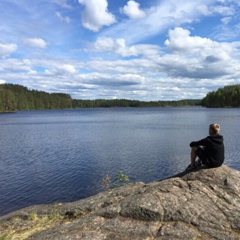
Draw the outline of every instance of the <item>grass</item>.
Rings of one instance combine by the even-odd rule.
[[[66,224],[68,222],[65,216],[61,215],[60,214],[56,212],[52,212],[51,214],[47,214],[42,216],[38,216],[37,212],[33,212],[28,216],[27,220],[23,220],[17,217],[15,218],[10,222],[8,222],[8,225],[4,226],[4,230],[3,233],[0,233],[0,240],[22,240],[27,238],[34,234],[55,226],[59,224],[64,222],[64,220]]]

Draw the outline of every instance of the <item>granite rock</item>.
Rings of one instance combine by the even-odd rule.
[[[170,178],[146,184],[141,182],[129,184],[125,186],[105,191],[91,197],[71,203],[32,206],[9,214],[0,218],[0,231],[6,223],[11,224],[17,216],[21,220],[21,224],[26,227],[28,216],[34,211],[39,217],[54,211],[72,221],[66,221],[32,235],[27,238],[36,240],[45,239],[51,240],[70,239],[98,240],[109,239],[129,239],[133,240],[154,239],[207,239],[234,240],[240,239],[240,172],[224,165],[218,168],[200,168],[196,170],[188,172],[184,172]]]

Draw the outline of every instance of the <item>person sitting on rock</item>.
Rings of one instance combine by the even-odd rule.
[[[197,165],[201,165],[202,164],[207,166],[208,167],[218,167],[222,165],[224,161],[224,149],[223,136],[219,134],[220,130],[220,125],[215,123],[214,123],[209,126],[209,134],[210,135],[205,138],[198,141],[194,141],[190,143],[191,151],[191,163],[186,170],[190,170],[196,168]],[[200,159],[197,161],[195,161],[197,156]]]

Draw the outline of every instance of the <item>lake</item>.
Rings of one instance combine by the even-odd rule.
[[[138,181],[149,182],[165,178],[180,172],[186,168],[190,161],[190,150],[189,143],[194,140],[199,140],[207,136],[209,123],[218,122],[221,126],[221,133],[224,137],[225,143],[225,164],[240,171],[240,146],[239,131],[240,109],[209,109],[198,107],[180,107],[178,108],[111,108],[28,111],[22,111],[14,113],[0,114],[0,215],[31,205],[46,203],[74,201],[93,195],[102,190],[101,183],[107,174],[111,177],[111,183],[117,182],[117,175],[120,170],[129,177],[132,182]]]

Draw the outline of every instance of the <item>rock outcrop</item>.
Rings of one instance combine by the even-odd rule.
[[[0,218],[0,230],[7,226],[14,225],[17,217],[19,221],[17,227],[26,228],[29,223],[28,217],[33,211],[40,217],[54,211],[63,216],[65,220],[59,224],[49,227],[32,235],[27,237],[27,239],[46,239],[50,240],[71,239],[87,239],[91,240],[114,239],[129,239],[133,240],[154,239],[211,239],[234,240],[240,239],[240,172],[224,165],[218,168],[208,169],[203,168],[187,173],[185,172],[167,179],[147,184],[141,182],[127,185],[116,189],[111,189],[88,198],[71,203],[56,204],[48,205],[40,205],[27,208],[11,213]]]

